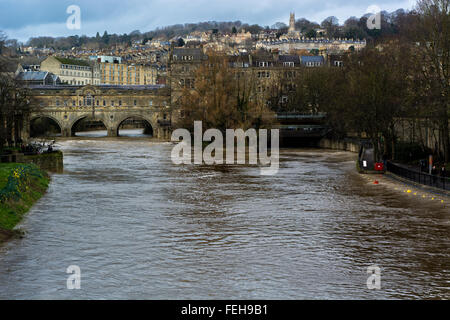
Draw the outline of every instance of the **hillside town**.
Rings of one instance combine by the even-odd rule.
[[[238,30],[235,26],[228,32],[220,32],[216,29],[205,31],[194,31],[182,36],[167,37],[163,36],[151,39],[145,38],[106,46],[102,48],[75,47],[64,50],[58,50],[54,48],[38,47],[22,45],[17,51],[17,65],[9,67],[18,80],[26,84],[81,85],[163,85],[167,83],[169,61],[174,50],[195,49],[203,54],[211,51],[220,53],[234,59],[251,60],[251,56],[255,57],[270,53],[279,54],[282,67],[295,67],[301,65],[315,67],[332,64],[337,65],[343,63],[339,57],[349,52],[358,51],[366,46],[366,40],[353,38],[333,38],[327,35],[327,30],[319,26],[306,32],[297,31],[295,14],[291,13],[288,27],[277,29],[263,29],[250,32],[243,27]]]

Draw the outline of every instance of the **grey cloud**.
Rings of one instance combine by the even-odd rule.
[[[326,0],[229,0],[225,1],[205,0],[107,0],[77,0],[40,1],[24,0],[20,1],[2,0],[0,4],[0,30],[5,30],[10,37],[16,37],[23,41],[32,36],[42,35],[59,36],[66,36],[75,33],[63,27],[68,16],[65,11],[69,5],[74,4],[81,6],[82,22],[82,29],[75,34],[94,35],[97,31],[102,32],[106,30],[111,33],[127,33],[137,29],[148,31],[158,27],[180,23],[189,23],[203,21],[232,21],[239,20],[253,24],[270,25],[278,21],[288,22],[289,11],[295,11],[297,18],[304,17],[310,20],[320,22],[328,16],[333,15],[338,17],[341,23],[350,16],[361,16],[369,5],[376,5],[385,10],[391,11],[400,8],[410,9],[415,0],[338,0],[334,1]]]

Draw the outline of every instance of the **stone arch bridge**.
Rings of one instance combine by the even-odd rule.
[[[31,124],[37,118],[50,118],[60,127],[62,137],[69,137],[74,135],[74,129],[77,124],[84,119],[101,121],[107,130],[109,136],[117,136],[120,125],[126,120],[132,118],[146,121],[152,128],[154,137],[160,139],[169,139],[171,130],[172,110],[170,106],[170,92],[162,86],[89,86],[71,86],[58,87],[52,86],[37,86],[31,88],[32,96],[32,105],[24,130],[24,138],[30,138]]]

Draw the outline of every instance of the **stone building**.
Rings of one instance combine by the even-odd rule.
[[[307,38],[303,37],[299,39],[289,39],[280,37],[280,40],[270,41],[260,41],[255,44],[256,48],[270,51],[276,49],[283,53],[289,53],[295,50],[305,50],[309,51],[314,50],[320,50],[329,52],[340,53],[352,50],[359,51],[366,47],[366,40],[342,39]]]
[[[158,73],[156,68],[154,68],[151,66],[131,64],[118,63],[100,62],[98,64],[100,72],[100,83],[110,85],[152,85],[157,84]]]
[[[65,84],[78,85],[85,85],[92,84],[96,85],[100,84],[100,73],[98,67],[94,64],[90,63],[87,61],[69,58],[63,58],[54,56],[50,56],[41,62],[40,70],[50,72],[56,75],[60,78],[61,82]]]
[[[287,104],[289,101],[289,94],[296,90],[297,82],[299,76],[304,68],[301,63],[300,57],[293,55],[281,55],[276,50],[273,52],[262,51],[251,54],[245,54],[229,56],[224,55],[223,58],[227,60],[231,69],[236,73],[236,77],[243,78],[248,83],[251,88],[251,99],[263,104],[270,105],[275,109]],[[171,56],[170,67],[170,82],[172,106],[176,108],[177,103],[184,89],[195,89],[195,72],[201,64],[207,62],[208,58],[203,52],[201,48],[174,48]]]
[[[195,84],[195,72],[200,65],[208,58],[203,52],[202,48],[172,48],[170,53],[169,70],[168,76],[169,80],[169,85],[171,89],[171,99],[172,105],[176,104],[182,93],[185,88],[194,88]]]
[[[298,39],[301,37],[301,33],[300,32],[296,30],[295,23],[295,13],[291,12],[290,15],[289,27],[288,29],[287,38],[294,39]]]
[[[243,43],[247,41],[251,41],[252,39],[252,35],[251,33],[247,31],[247,33],[243,28],[240,32],[233,35],[232,34],[231,40],[236,43],[239,44]]]
[[[254,82],[254,99],[260,103],[270,106],[273,110],[284,108],[289,102],[289,98],[292,93],[296,91],[298,79],[303,70],[299,56],[293,55],[282,55],[276,50],[272,52],[256,52],[249,55],[249,61],[250,67],[246,72],[251,74],[252,81]]]

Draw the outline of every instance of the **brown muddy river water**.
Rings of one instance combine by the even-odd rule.
[[[354,153],[308,149],[281,149],[280,170],[276,176],[261,176],[258,168],[245,166],[224,167],[175,165],[170,160],[172,144],[130,137],[103,139],[80,138],[58,142],[64,152],[64,174],[53,174],[48,192],[33,208],[20,227],[27,231],[26,238],[10,241],[0,249],[0,299],[7,299],[270,299],[385,299],[450,298],[450,198],[443,203],[404,193],[400,184],[383,180],[380,185],[374,185],[370,179],[355,172]],[[81,268],[81,290],[68,290],[66,268],[75,264]],[[381,267],[381,290],[368,290],[366,282],[368,277],[367,268],[372,265]]]

